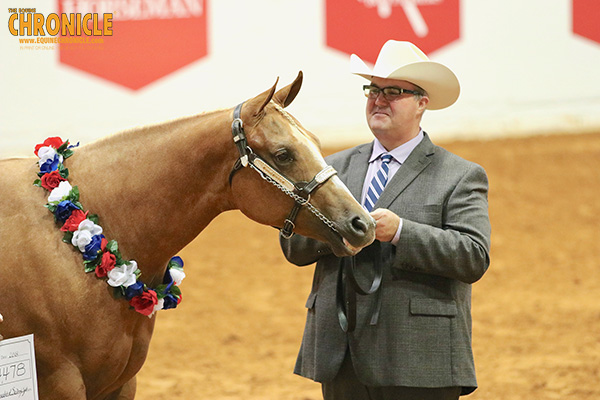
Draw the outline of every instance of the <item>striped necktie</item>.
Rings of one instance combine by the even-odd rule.
[[[377,200],[380,196],[383,191],[386,184],[388,180],[389,168],[389,164],[393,158],[390,154],[384,152],[381,156],[382,163],[380,168],[375,175],[371,181],[366,195],[365,202],[364,206],[366,210],[370,212],[373,208]]]

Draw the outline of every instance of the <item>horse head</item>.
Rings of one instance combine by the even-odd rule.
[[[276,227],[283,228],[286,235],[290,235],[292,231],[328,243],[337,256],[355,255],[360,249],[373,242],[375,235],[375,224],[373,219],[354,198],[348,189],[335,174],[335,170],[327,165],[321,154],[319,140],[284,109],[291,103],[299,91],[302,83],[301,71],[294,82],[276,92],[277,82],[268,90],[249,100],[236,108],[240,127],[243,123],[244,144],[237,143],[241,155],[234,172],[240,169],[240,173],[231,178],[231,187],[233,202],[246,216],[258,222]],[[248,159],[244,160],[244,151],[249,152],[251,168],[241,168],[240,161],[247,165]],[[235,140],[240,141],[238,134]]]

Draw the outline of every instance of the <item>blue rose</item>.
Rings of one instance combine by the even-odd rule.
[[[164,297],[163,309],[169,309],[176,308],[178,304],[178,299],[173,294],[169,294]]]
[[[63,223],[69,218],[73,211],[80,208],[70,201],[64,200],[59,203],[54,213],[56,220]]]
[[[184,264],[184,263],[181,257],[177,256],[171,258],[169,264],[172,262],[173,262],[179,266],[179,268],[183,268]]]
[[[167,269],[165,272],[163,279],[163,284],[165,284],[167,285],[163,292],[164,293],[168,293],[173,285],[174,283],[170,273],[170,268],[167,268]]]
[[[137,296],[143,294],[144,290],[144,284],[140,281],[138,280],[133,284],[129,286],[125,289],[125,295],[127,299],[127,300],[131,300],[132,298]]]
[[[55,154],[53,159],[49,159],[40,166],[40,172],[46,174],[44,173],[49,173],[58,169],[58,166],[60,162],[59,154]]]
[[[104,235],[96,235],[92,237],[90,243],[85,246],[85,250],[83,254],[83,257],[85,261],[94,260],[101,252],[101,245]]]

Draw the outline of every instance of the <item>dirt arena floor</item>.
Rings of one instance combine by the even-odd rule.
[[[446,148],[485,167],[490,180],[490,214],[492,222],[492,262],[487,274],[473,286],[473,312],[474,348],[479,388],[469,399],[478,400],[555,399],[600,400],[600,133],[571,136],[549,136],[520,139],[442,143]],[[320,385],[292,374],[292,370],[300,343],[305,316],[304,302],[309,293],[314,265],[300,269],[287,263],[279,250],[276,230],[252,222],[236,211],[222,214],[194,241],[180,253],[186,263],[187,277],[183,284],[184,301],[177,310],[160,313],[148,359],[138,376],[138,399],[285,400],[320,400]]]

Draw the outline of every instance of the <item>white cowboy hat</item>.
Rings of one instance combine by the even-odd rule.
[[[460,92],[460,86],[457,78],[451,70],[442,64],[432,61],[417,47],[410,42],[402,41],[388,40],[381,49],[372,71],[365,62],[353,53],[350,59],[350,68],[352,73],[370,80],[375,77],[408,81],[420,87],[426,91],[430,100],[426,109],[434,110],[446,108],[456,101]]]

